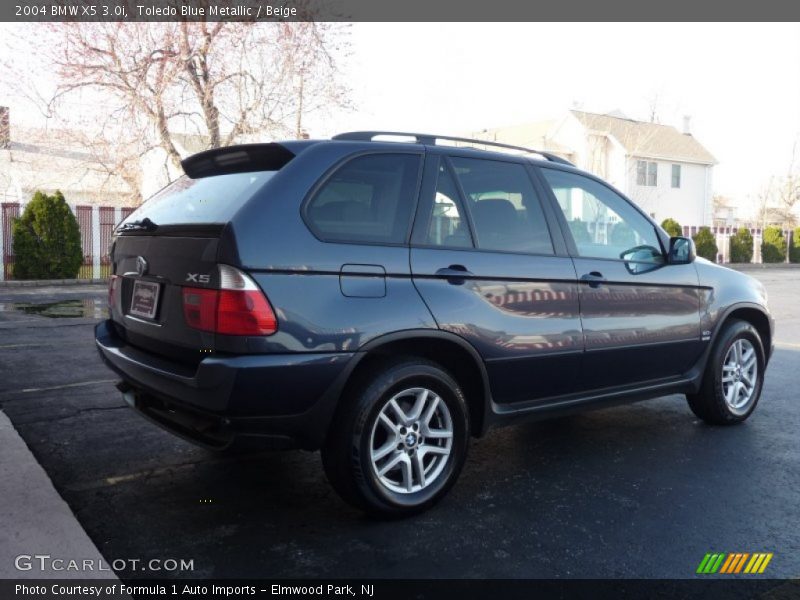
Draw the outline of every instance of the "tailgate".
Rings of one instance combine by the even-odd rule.
[[[131,345],[191,364],[197,364],[214,346],[214,334],[193,329],[186,325],[183,313],[182,286],[203,287],[215,287],[219,284],[216,262],[219,237],[136,235],[119,235],[114,245],[113,254],[114,274],[119,277],[111,309],[111,317],[120,335]]]

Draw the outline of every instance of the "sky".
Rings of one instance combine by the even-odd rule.
[[[770,175],[788,172],[793,146],[800,136],[800,24],[438,24],[355,24],[352,28],[352,54],[345,71],[357,109],[320,123],[311,133],[326,135],[349,129],[386,129],[456,134],[557,117],[575,106],[594,113],[620,110],[630,118],[649,119],[650,100],[655,96],[659,122],[682,128],[683,115],[690,115],[693,135],[719,160],[714,172],[715,192],[735,197],[756,193]]]
[[[632,118],[649,119],[651,99],[655,98],[658,121],[681,128],[684,115],[691,115],[692,133],[719,160],[714,172],[714,190],[741,203],[755,195],[771,175],[785,174],[790,167],[793,145],[800,140],[800,24],[674,24],[408,23],[402,24],[358,23],[350,25],[350,55],[341,61],[342,76],[351,89],[352,110],[336,110],[305,119],[312,137],[324,137],[343,131],[358,129],[407,130],[450,135],[558,117],[574,106],[590,112],[620,111]],[[12,105],[12,114],[27,120],[38,118],[19,98],[8,98],[0,88],[0,102]],[[1,24],[0,37],[11,26]]]

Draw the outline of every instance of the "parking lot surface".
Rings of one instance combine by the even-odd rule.
[[[344,504],[326,483],[318,453],[292,452],[220,456],[195,447],[149,424],[127,407],[114,387],[115,376],[102,365],[93,345],[93,325],[104,316],[105,287],[0,288],[0,405],[106,559],[193,559],[194,571],[177,573],[124,571],[120,576],[251,577],[406,577],[417,578],[626,577],[691,578],[706,552],[773,552],[768,575],[786,577],[800,576],[800,422],[797,375],[800,364],[800,268],[751,271],[766,284],[777,323],[776,347],[758,409],[743,426],[712,429],[693,417],[682,395],[495,431],[472,444],[466,466],[455,488],[436,508],[420,516],[395,522],[372,521]]]

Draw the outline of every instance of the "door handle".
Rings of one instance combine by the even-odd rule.
[[[583,282],[588,283],[589,287],[594,288],[600,287],[602,283],[606,282],[606,280],[601,273],[596,271],[593,271],[582,276],[581,275],[580,281]]]
[[[462,265],[456,265],[438,269],[435,273],[436,277],[447,279],[449,283],[456,285],[464,284],[465,280],[465,277],[474,275]]]

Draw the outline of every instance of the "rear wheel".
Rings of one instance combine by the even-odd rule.
[[[721,425],[735,424],[744,421],[754,411],[759,399],[763,383],[764,363],[763,345],[757,331],[750,323],[738,320],[732,320],[725,325],[712,352],[705,372],[701,389],[697,394],[687,395],[689,406],[696,416],[710,424]]]
[[[421,359],[407,359],[385,364],[375,374],[354,387],[333,424],[329,439],[322,451],[323,462],[328,479],[340,495],[350,503],[371,513],[392,516],[401,516],[425,510],[444,496],[457,479],[466,455],[468,443],[468,416],[464,397],[456,381],[437,364]]]

